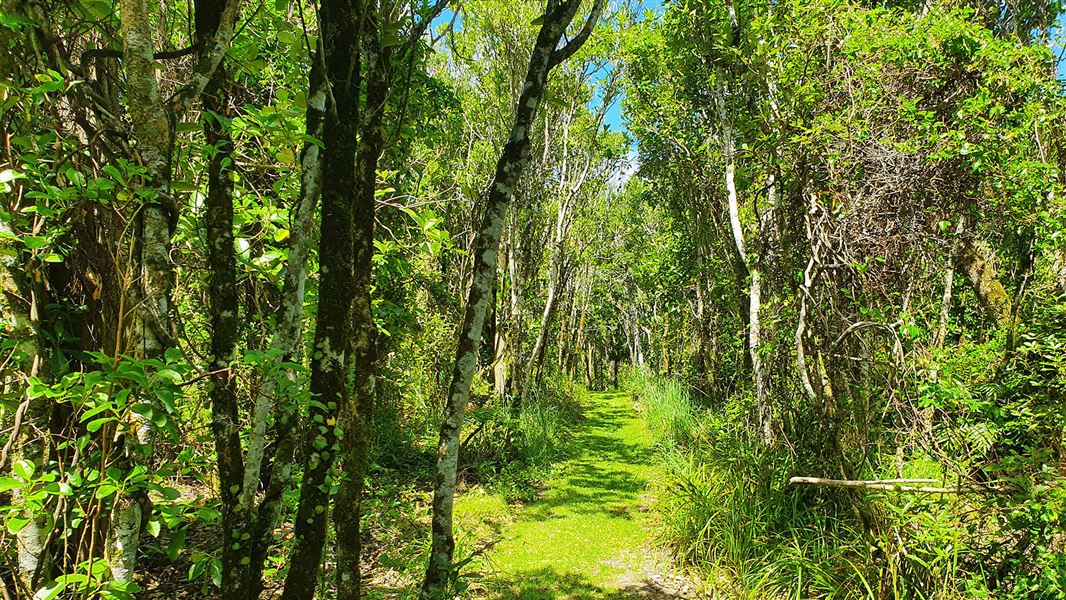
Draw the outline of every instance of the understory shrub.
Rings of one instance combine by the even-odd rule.
[[[581,419],[580,397],[587,392],[582,387],[563,377],[552,376],[530,385],[525,398],[520,402],[505,403],[495,399],[472,411],[468,416],[463,437],[464,445],[461,452],[467,478],[497,489],[509,498],[532,499],[539,491],[539,485],[553,465],[566,456],[571,427]]]
[[[638,395],[648,423],[658,437],[664,473],[656,488],[656,510],[659,539],[683,563],[695,569],[710,588],[739,598],[1016,598],[1057,599],[1065,596],[1062,511],[1066,498],[1061,487],[1031,480],[1015,482],[1008,492],[985,494],[926,494],[789,486],[790,476],[816,474],[824,457],[809,457],[805,463],[787,443],[769,449],[751,436],[739,414],[747,413],[753,400],[740,396],[713,408],[696,406],[683,384],[637,373],[628,382]],[[959,480],[946,472],[943,459],[915,449],[902,454],[878,448],[867,468],[854,476],[865,479],[930,479],[935,486],[953,487]]]

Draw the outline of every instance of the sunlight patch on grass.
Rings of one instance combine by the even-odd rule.
[[[464,495],[456,505],[460,521],[481,529],[480,534],[490,533],[482,525],[514,514],[514,522],[503,526],[496,535],[492,548],[471,566],[485,577],[483,595],[490,598],[616,598],[618,584],[637,567],[633,563],[650,541],[651,529],[643,499],[648,482],[659,472],[653,461],[653,437],[634,408],[632,397],[623,393],[589,394],[582,399],[586,420],[572,438],[569,458],[561,463],[546,482],[547,490],[538,501],[522,506],[508,506],[499,495],[476,490]]]

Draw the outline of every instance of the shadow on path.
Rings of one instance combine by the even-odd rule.
[[[549,570],[542,570],[524,574],[520,577],[511,579],[499,578],[494,583],[497,587],[493,591],[491,597],[498,600],[552,600],[563,597],[573,600],[621,600],[634,599],[667,600],[677,598],[674,594],[662,590],[649,582],[627,585],[606,589],[593,583],[586,577],[575,574],[560,575]]]

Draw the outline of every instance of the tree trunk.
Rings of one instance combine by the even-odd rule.
[[[170,257],[171,239],[177,220],[177,205],[169,192],[172,133],[171,120],[175,121],[199,98],[201,93],[214,78],[231,39],[240,4],[239,0],[231,0],[198,6],[198,12],[210,13],[214,26],[210,34],[199,39],[198,61],[189,81],[168,107],[163,104],[156,67],[151,12],[146,0],[130,0],[121,3],[119,16],[123,41],[122,56],[127,75],[127,100],[136,143],[135,150],[139,164],[145,169],[140,184],[148,193],[148,199],[138,214],[137,277],[129,323],[122,322],[124,315],[119,315],[119,322],[126,327],[129,347],[141,358],[158,358],[175,343],[172,319],[172,291],[175,281],[174,265]],[[105,550],[113,579],[131,581],[136,561],[145,510],[151,505],[146,493],[138,492],[131,496],[115,495]],[[138,435],[126,435],[125,454],[119,461],[132,464],[150,442],[150,425],[143,418],[131,423]]]
[[[262,370],[262,378],[254,404],[240,504],[243,510],[252,511],[260,482],[265,483],[264,496],[256,512],[251,564],[247,572],[246,598],[253,600],[261,593],[263,564],[270,549],[275,542],[273,532],[283,510],[284,494],[290,483],[296,414],[276,395],[280,364],[297,358],[300,353],[307,264],[315,221],[315,210],[321,190],[321,172],[320,149],[317,143],[307,141],[301,152],[301,186],[299,198],[290,210],[292,223],[288,242],[288,256],[281,296],[281,315],[269,346],[274,357]],[[322,71],[321,54],[317,51],[312,54],[305,129],[306,136],[321,141],[327,91]],[[275,413],[276,425],[272,437],[276,447],[271,457],[266,455],[267,423],[271,413]],[[293,378],[295,374],[287,371],[283,376]]]
[[[10,432],[0,463],[0,473],[7,474],[8,466],[20,461],[30,462],[37,470],[44,462],[46,457],[44,440],[38,438],[34,432],[48,431],[47,423],[52,401],[44,394],[32,399],[26,392],[29,388],[29,377],[34,376],[48,380],[41,368],[45,363],[39,325],[40,294],[26,274],[16,246],[17,239],[6,222],[0,220],[0,328],[6,341],[13,344],[11,357],[16,360],[14,371],[20,375],[14,382],[15,389],[3,389],[15,398],[23,396],[10,423],[3,423]],[[27,511],[22,515],[30,520],[16,533],[18,576],[26,590],[35,590],[35,574],[45,569],[39,567],[44,551],[46,528],[42,519]],[[10,504],[16,507],[24,503],[18,491],[13,491]],[[17,474],[11,472],[9,476],[22,480]]]
[[[553,67],[574,53],[585,41],[599,18],[603,0],[595,0],[591,13],[581,32],[562,48],[556,48],[581,4],[581,0],[550,1],[532,52],[524,85],[520,94],[509,139],[502,152],[489,190],[484,217],[476,235],[473,247],[474,269],[456,353],[445,420],[441,428],[433,503],[432,540],[429,562],[422,588],[422,597],[441,598],[454,576],[452,562],[455,544],[453,529],[453,504],[459,457],[459,437],[475,370],[490,290],[496,271],[498,249],[507,211],[522,173],[529,161],[531,152],[530,128],[543,97],[548,74]]]
[[[546,300],[537,337],[532,351],[525,366],[521,396],[524,400],[527,394],[530,384],[534,377],[534,372],[541,368],[546,341],[547,334],[556,309],[557,299],[557,276],[550,276]]]
[[[141,184],[149,193],[149,199],[139,212],[139,230],[136,285],[128,327],[128,343],[141,358],[158,358],[173,342],[171,322],[171,295],[175,271],[170,258],[171,223],[176,221],[176,208],[169,194],[171,129],[161,97],[154,59],[155,48],[149,8],[145,0],[130,0],[121,3],[120,16],[123,39],[123,60],[127,75],[127,97],[139,161],[145,169]],[[147,494],[136,492],[132,494],[115,494],[105,552],[113,579],[125,582],[131,581],[136,564],[144,509],[147,505]],[[143,454],[139,447],[150,443],[149,423],[135,414],[131,426],[138,434],[125,436],[125,450],[120,462],[130,463]]]
[[[226,597],[242,598],[248,561],[244,561],[252,544],[241,537],[248,532],[248,514],[240,504],[244,471],[240,431],[237,382],[231,367],[235,359],[239,332],[239,304],[236,283],[236,261],[233,230],[232,141],[222,119],[229,115],[228,105],[227,80],[224,69],[220,68],[203,94],[205,138],[209,148],[213,148],[208,165],[208,186],[205,221],[208,253],[211,334],[210,376],[209,394],[212,411],[212,428],[215,440],[223,527],[222,564],[223,581],[222,592]],[[213,26],[205,20],[206,11],[196,10],[197,29]]]
[[[998,279],[996,267],[984,249],[970,240],[963,240],[957,258],[959,265],[966,274],[971,285],[977,294],[980,305],[988,317],[999,326],[1005,328],[1010,326],[1012,310],[1011,301],[1004,286]]]
[[[364,59],[367,63],[365,112],[356,162],[356,196],[354,209],[355,295],[353,305],[353,366],[354,396],[341,414],[339,423],[343,431],[341,469],[343,476],[336,501],[337,509],[334,519],[337,538],[337,600],[356,600],[360,599],[361,502],[370,449],[375,388],[376,348],[376,325],[373,318],[371,292],[375,221],[375,197],[378,161],[384,149],[383,121],[388,89],[386,69],[390,59],[388,49],[381,49],[378,37],[380,13],[372,8],[367,11],[363,28]]]
[[[939,314],[938,323],[933,342],[934,347],[942,349],[946,338],[950,314],[951,304],[953,296],[953,291],[955,268],[955,260],[954,256],[949,256],[944,275],[944,286]]]
[[[282,598],[286,600],[310,600],[314,597],[327,531],[332,469],[341,446],[343,434],[337,423],[343,409],[349,409],[350,396],[347,381],[352,363],[353,342],[352,319],[353,301],[358,293],[355,277],[356,243],[354,230],[356,215],[364,216],[356,207],[361,200],[354,166],[357,158],[360,108],[360,7],[347,0],[325,0],[319,12],[324,75],[331,87],[323,128],[321,191],[320,278],[315,336],[311,366],[310,392],[314,402],[309,413],[303,469],[304,474],[294,527],[295,541],[289,560],[289,569]]]

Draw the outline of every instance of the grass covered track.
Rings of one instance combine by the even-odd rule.
[[[585,420],[575,427],[569,458],[556,467],[541,498],[523,507],[508,506],[500,497],[474,492],[463,497],[458,505],[461,520],[476,527],[478,522],[508,520],[495,534],[493,546],[474,564],[483,579],[474,586],[478,597],[521,600],[556,598],[586,599],[657,598],[676,597],[666,590],[656,574],[655,552],[651,549],[651,516],[647,509],[647,486],[658,475],[651,434],[628,393],[590,393],[583,398]],[[507,519],[508,511],[516,511]]]

